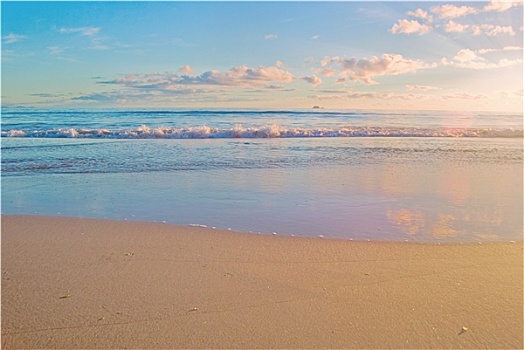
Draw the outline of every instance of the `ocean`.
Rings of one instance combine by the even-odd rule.
[[[1,124],[1,166],[2,214],[54,215],[163,222],[271,234],[363,240],[434,242],[441,243],[456,242],[521,241],[523,233],[523,118],[521,114],[415,111],[271,110],[234,110],[76,109],[62,110],[19,108],[3,108]]]

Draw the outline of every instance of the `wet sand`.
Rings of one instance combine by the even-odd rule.
[[[2,348],[358,348],[523,348],[523,243],[457,244],[423,244],[315,239],[251,234],[151,223],[48,217],[3,215],[2,223]]]

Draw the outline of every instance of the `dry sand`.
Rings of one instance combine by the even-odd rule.
[[[445,245],[349,241],[299,238],[250,234],[150,223],[104,221],[98,220],[2,215],[2,348],[366,348],[523,348],[523,243]]]

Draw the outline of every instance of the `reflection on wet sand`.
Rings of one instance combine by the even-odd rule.
[[[394,225],[400,232],[409,235],[414,235],[423,233],[426,223],[426,219],[424,214],[420,211],[413,211],[406,209],[395,210],[387,209],[387,215],[388,221]]]
[[[433,237],[438,238],[444,238],[453,237],[457,236],[457,230],[453,226],[456,220],[455,216],[448,214],[439,214],[436,223],[431,227],[430,232]]]
[[[462,240],[498,240],[508,236],[519,237],[523,227],[522,178],[521,165],[498,166],[496,173],[489,164],[457,163],[434,167],[429,171],[421,166],[403,167],[379,166],[372,175],[373,179],[368,179],[363,189],[394,199],[383,212],[387,221],[395,232],[411,239]],[[371,189],[370,184],[374,184],[375,188]]]
[[[386,214],[389,222],[401,233],[411,236],[428,234],[438,239],[452,237],[456,237],[458,233],[454,226],[454,224],[457,220],[452,214],[440,214],[433,220],[420,211],[414,211],[407,209],[394,210],[388,209]]]
[[[435,207],[430,211],[426,212],[404,208],[399,209],[389,208],[386,211],[387,221],[396,229],[397,233],[409,236],[412,238],[424,236],[430,236],[436,239],[440,239],[451,238],[461,236],[471,236],[483,240],[496,240],[500,237],[498,231],[506,224],[503,219],[503,213],[498,208],[485,208],[476,212],[470,212],[458,210],[456,214],[446,213],[435,213]]]

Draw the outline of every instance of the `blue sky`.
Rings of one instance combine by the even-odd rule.
[[[316,104],[327,108],[368,109],[425,109],[522,111],[523,3],[497,2],[138,2],[6,2],[2,1],[2,105],[8,106],[57,107],[162,107],[185,108],[310,108]]]

